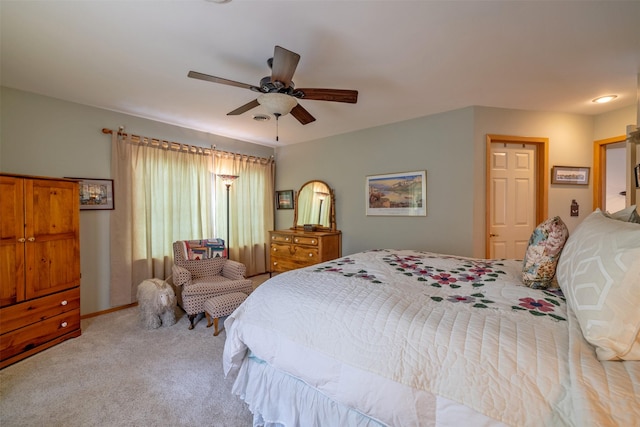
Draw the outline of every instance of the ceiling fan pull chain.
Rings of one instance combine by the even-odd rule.
[[[279,113],[275,113],[274,115],[276,118],[276,142],[280,141],[279,140],[279,119],[280,115]]]

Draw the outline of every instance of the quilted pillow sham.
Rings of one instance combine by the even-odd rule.
[[[633,205],[621,210],[614,213],[610,213],[606,212],[604,216],[622,221],[640,223],[640,216],[637,212],[636,205]]]
[[[640,360],[640,261],[640,225],[635,223],[619,221],[607,217],[597,208],[575,230],[569,238],[558,263],[558,282],[567,299],[568,305],[575,313],[585,339],[595,347],[597,358],[601,360]]]
[[[535,228],[529,240],[523,263],[522,281],[526,285],[532,288],[539,289],[545,289],[549,287],[556,273],[556,269],[559,257],[568,237],[568,230],[566,226],[559,216],[555,216],[544,221]]]

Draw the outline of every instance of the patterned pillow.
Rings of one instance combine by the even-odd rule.
[[[522,279],[524,284],[535,289],[545,289],[549,287],[555,275],[557,263],[560,255],[568,236],[568,230],[566,226],[559,216],[557,216],[546,220],[537,226],[530,237],[523,264],[523,268]]]
[[[568,240],[558,265],[558,281],[570,307],[575,313],[585,339],[596,347],[596,354],[599,360],[640,360],[640,288],[640,225],[608,218],[597,208],[576,229]]]

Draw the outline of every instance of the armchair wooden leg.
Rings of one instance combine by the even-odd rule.
[[[189,330],[191,330],[193,329],[195,325],[194,324],[194,319],[195,319],[197,315],[188,315],[189,320],[190,324],[189,326]]]

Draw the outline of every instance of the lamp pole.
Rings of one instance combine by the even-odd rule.
[[[239,176],[233,175],[218,174],[220,175],[216,175],[222,179],[223,183],[226,187],[226,208],[227,230],[227,241],[226,239],[227,259],[231,258],[230,257],[230,247],[229,249],[230,243],[230,188],[232,184]]]

